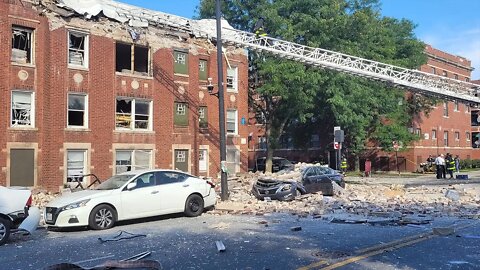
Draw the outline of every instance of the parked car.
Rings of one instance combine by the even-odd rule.
[[[324,195],[333,195],[333,182],[344,188],[345,184],[344,175],[340,172],[325,166],[309,166],[302,169],[298,178],[293,180],[285,180],[270,178],[258,179],[252,188],[252,192],[256,198],[263,200],[267,197],[271,199],[282,200],[292,200],[297,196],[308,193],[312,193],[321,191]]]
[[[22,231],[32,233],[38,226],[40,219],[40,212],[38,208],[32,206],[32,197],[31,192],[28,188],[15,187],[7,188],[0,185],[0,245],[3,245],[8,239],[11,233]]]
[[[283,170],[293,170],[294,168],[294,164],[290,161],[284,158],[278,157],[273,157],[272,160],[272,172],[277,172]],[[265,172],[266,168],[266,158],[264,157],[260,157],[262,158],[257,158],[255,167],[257,172],[258,171]]]
[[[147,170],[129,171],[113,176],[91,190],[84,190],[63,195],[52,201],[45,207],[45,222],[50,227],[63,227],[86,226],[96,230],[110,229],[118,221],[175,213],[184,212],[186,216],[194,217],[202,214],[205,208],[214,206],[216,201],[215,185],[211,182],[180,171],[170,170],[151,169]]]

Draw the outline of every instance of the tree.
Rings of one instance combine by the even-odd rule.
[[[368,141],[374,140],[384,147],[388,147],[386,142],[392,137],[407,144],[416,138],[407,131],[413,116],[408,113],[414,109],[421,112],[425,107],[417,108],[410,103],[415,99],[406,99],[405,93],[387,85],[337,72],[321,70],[304,66],[302,64],[259,53],[250,53],[250,89],[262,97],[262,103],[255,107],[265,116],[267,141],[267,165],[282,133],[294,127],[297,132],[291,132],[297,137],[306,138],[309,132],[332,130],[334,125],[340,125],[346,132],[346,145],[351,155],[358,157],[363,152]],[[400,20],[380,16],[380,5],[378,0],[276,0],[270,1],[234,0],[223,2],[224,17],[236,28],[249,31],[257,18],[264,18],[266,31],[270,36],[293,42],[336,51],[408,68],[416,68],[425,63],[424,46],[413,34],[414,24],[407,20]],[[203,0],[198,10],[201,18],[211,17],[215,0]]]

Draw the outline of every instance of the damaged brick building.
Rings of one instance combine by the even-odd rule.
[[[135,169],[156,167],[178,169],[197,175],[217,178],[219,166],[218,98],[207,92],[208,77],[217,85],[216,48],[207,36],[192,31],[191,24],[207,28],[213,24],[211,20],[191,20],[110,1],[88,1],[82,6],[79,1],[22,1],[0,0],[0,93],[2,101],[0,109],[0,168],[0,185],[13,186],[39,186],[54,190],[82,175],[93,173],[104,179],[115,173]],[[227,145],[227,167],[230,172],[238,172],[247,170],[247,127],[243,123],[248,113],[247,82],[248,62],[245,50],[227,46],[224,54],[226,61],[224,66]]]

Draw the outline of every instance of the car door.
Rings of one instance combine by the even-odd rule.
[[[137,218],[158,215],[160,212],[160,197],[159,186],[156,185],[155,172],[149,172],[138,176],[129,183],[136,182],[136,187],[131,190],[124,189],[120,194],[121,198],[122,213],[124,214],[124,218]]]
[[[162,214],[175,213],[184,211],[186,199],[192,192],[192,187],[188,180],[189,176],[180,172],[170,171],[164,171],[162,172],[158,172],[157,177],[159,188],[159,192],[160,202],[162,210]]]

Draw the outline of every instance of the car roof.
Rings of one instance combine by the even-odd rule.
[[[185,172],[179,170],[165,169],[140,169],[138,170],[128,171],[118,174],[119,175],[140,175],[145,173],[154,172],[171,172],[180,173],[188,175],[192,177],[197,177]]]

